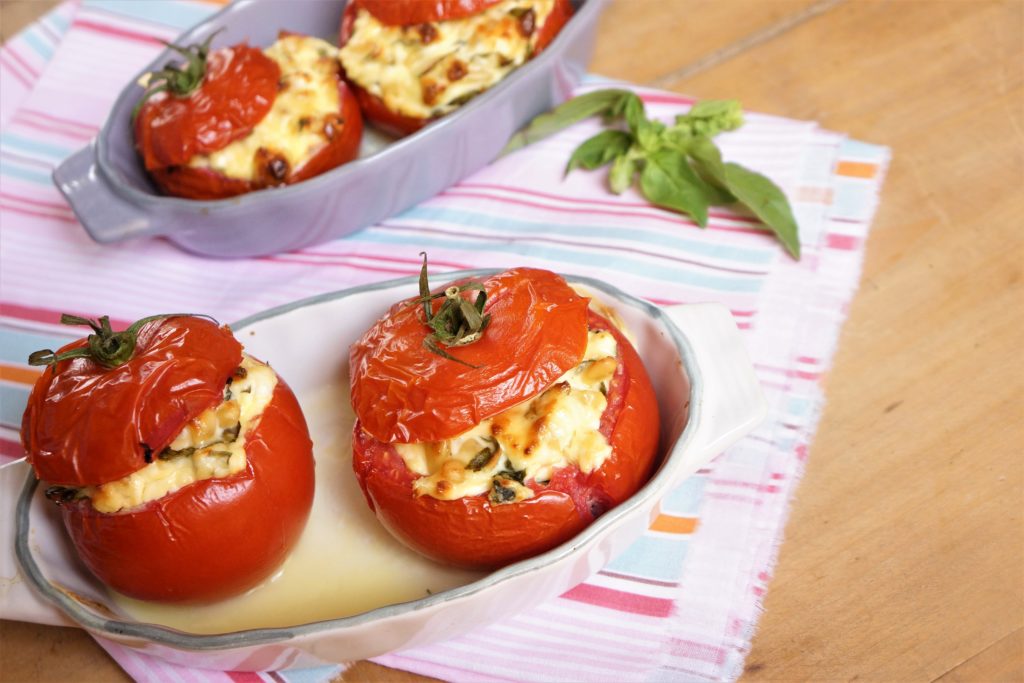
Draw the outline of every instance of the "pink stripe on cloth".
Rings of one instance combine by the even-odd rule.
[[[564,598],[620,611],[659,617],[667,617],[673,612],[674,604],[671,600],[651,597],[584,583],[572,589],[563,595]]]
[[[11,38],[0,47],[0,129],[5,129],[9,121],[33,89],[40,75],[47,63],[47,57],[42,53],[47,48],[56,46],[63,37],[49,24],[69,23],[77,11],[77,2],[65,2]],[[28,42],[34,39],[37,49],[33,49]]]

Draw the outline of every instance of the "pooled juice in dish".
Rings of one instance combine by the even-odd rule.
[[[257,628],[283,627],[353,615],[375,608],[417,599],[477,580],[482,573],[454,569],[429,561],[399,544],[381,526],[367,506],[351,470],[351,437],[353,418],[349,402],[347,382],[327,383],[320,391],[302,397],[302,407],[308,421],[316,460],[316,495],[307,528],[290,556],[272,577],[243,595],[207,605],[173,605],[139,601],[112,593],[113,600],[131,618],[193,633],[210,634]]]

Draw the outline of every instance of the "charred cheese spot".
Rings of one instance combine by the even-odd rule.
[[[234,377],[226,390],[224,401],[202,413],[187,424],[166,449],[154,457],[152,463],[121,479],[100,485],[81,489],[77,495],[91,498],[92,507],[100,512],[111,513],[132,508],[162,497],[194,482],[212,478],[229,477],[246,467],[245,439],[247,435],[258,423],[260,417],[270,401],[278,380],[275,372],[268,366],[245,356],[241,366],[245,375]]]
[[[339,125],[340,96],[338,90],[338,73],[337,49],[325,41],[305,36],[284,36],[263,52],[280,66],[281,75],[280,89],[269,112],[254,128],[250,134],[209,155],[198,155],[190,161],[189,166],[211,169],[231,178],[258,182],[261,186],[281,184],[290,171],[298,168],[321,149],[333,136]]]
[[[608,331],[590,331],[583,360],[537,397],[519,404],[446,441],[394,445],[409,470],[421,476],[413,484],[416,493],[444,500],[454,500],[487,492],[493,504],[515,502],[534,496],[533,490],[525,482],[547,483],[555,470],[574,464],[586,473],[598,468],[611,453],[611,448],[599,430],[601,417],[607,404],[605,394],[617,367],[617,342]]]
[[[467,18],[413,26],[384,26],[365,9],[357,12],[350,39],[340,51],[340,59],[348,78],[382,100],[389,110],[411,117],[430,118],[448,113],[471,97],[491,87],[531,57],[539,32],[534,28],[543,25],[554,6],[554,0],[506,0]]]

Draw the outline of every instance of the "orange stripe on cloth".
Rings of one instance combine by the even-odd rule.
[[[848,177],[871,179],[875,177],[878,171],[878,165],[874,163],[847,161],[841,161],[837,164],[836,171],[837,175]]]
[[[698,519],[691,517],[678,517],[661,514],[656,517],[650,527],[650,530],[667,533],[680,534],[689,534],[694,532],[698,523]]]
[[[0,363],[0,380],[22,384],[33,385],[43,370],[38,369]]]

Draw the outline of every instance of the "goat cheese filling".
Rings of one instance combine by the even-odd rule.
[[[347,77],[371,94],[381,98],[389,110],[414,118],[431,118],[448,113],[501,80],[533,55],[538,35],[554,6],[554,0],[505,0],[469,17],[432,23],[404,26],[385,26],[364,8],[357,11],[350,40],[340,49],[339,56]]]
[[[490,501],[495,504],[509,503],[531,498],[535,493],[525,482],[547,483],[556,469],[574,465],[586,474],[599,467],[611,453],[611,447],[599,430],[602,415],[607,405],[607,392],[617,367],[617,344],[613,334],[603,330],[590,330],[583,360],[539,395],[485,420],[450,440],[393,445],[410,470],[420,476],[414,482],[414,493],[444,500],[452,500],[489,492]]]
[[[240,472],[246,465],[245,443],[248,433],[256,427],[273,394],[278,381],[276,373],[268,366],[244,355],[242,363],[227,384],[223,402],[204,411],[189,422],[169,445],[160,452],[152,454],[152,462],[120,479],[99,485],[78,488],[49,487],[47,496],[60,502],[89,497],[93,509],[103,513],[113,513],[134,508],[167,495],[195,482],[213,478],[224,478]]]
[[[306,36],[283,36],[263,52],[278,64],[281,74],[278,92],[270,110],[248,135],[208,155],[195,155],[188,164],[197,168],[207,168],[231,178],[273,185],[284,181],[291,171],[300,167],[337,135],[344,122],[340,120],[339,69],[336,47],[322,40]]]

